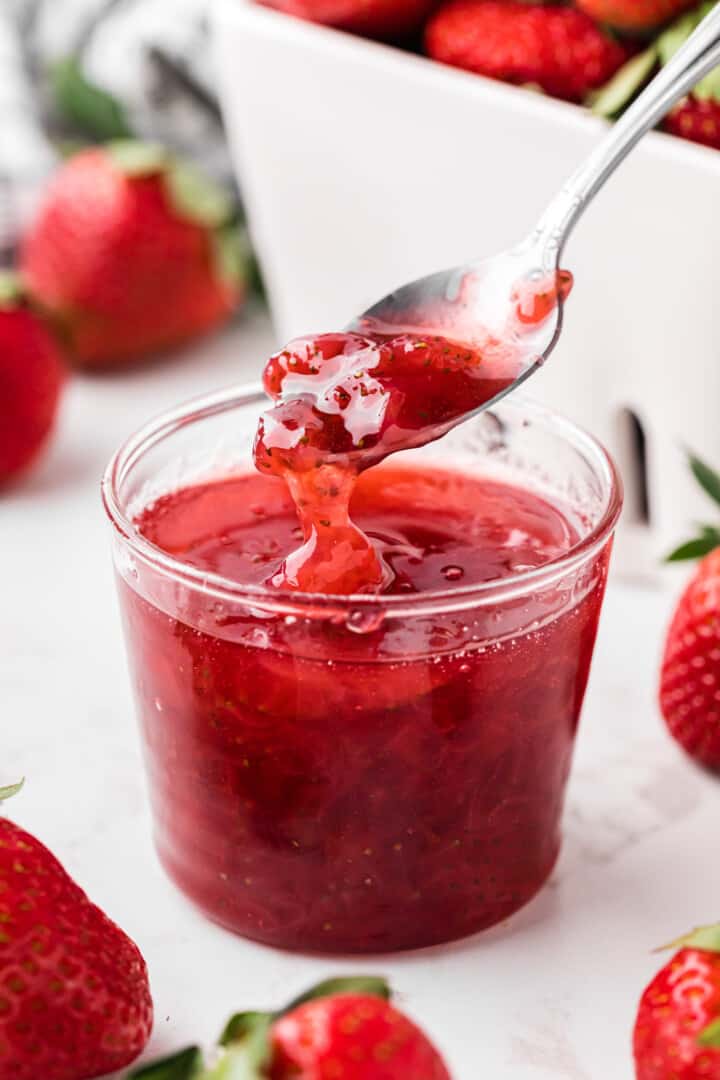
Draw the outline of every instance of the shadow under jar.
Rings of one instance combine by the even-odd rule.
[[[176,884],[212,919],[249,938],[289,949],[359,953],[414,948],[459,938],[503,920],[527,902],[545,882],[558,856],[563,799],[595,638],[621,492],[614,466],[599,443],[557,415],[516,397],[455,430],[440,442],[405,454],[365,474],[387,498],[418,500],[441,522],[456,518],[471,539],[483,499],[467,502],[485,483],[531,493],[560,512],[572,539],[549,561],[490,580],[403,595],[338,597],[290,593],[237,581],[196,557],[206,537],[223,542],[219,521],[238,530],[290,510],[282,481],[257,476],[266,489],[262,503],[241,496],[243,482],[254,492],[251,443],[264,395],[253,387],[222,392],[165,415],[132,437],[110,463],[104,483],[132,679],[140,718],[159,857]],[[193,519],[170,521],[162,547],[143,534],[148,513],[162,517],[165,496],[193,490]],[[195,554],[184,558],[189,533]]]

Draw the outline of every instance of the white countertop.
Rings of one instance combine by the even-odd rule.
[[[164,364],[119,375],[77,378],[68,391],[57,437],[48,455],[24,484],[0,498],[0,550],[3,565],[0,625],[0,783],[27,775],[27,787],[6,811],[50,846],[91,897],[135,937],[150,966],[157,1018],[149,1057],[198,1040],[212,1041],[229,1015],[237,1009],[277,1005],[307,984],[334,971],[375,970],[390,975],[405,1008],[425,1025],[447,1056],[456,1080],[631,1080],[629,1041],[638,994],[662,961],[649,950],[696,924],[720,917],[710,898],[720,896],[720,863],[715,854],[719,786],[689,763],[666,736],[654,701],[658,653],[672,598],[668,593],[613,583],[609,590],[579,741],[567,812],[564,851],[549,885],[528,907],[500,928],[453,946],[370,960],[325,960],[285,954],[246,942],[206,922],[166,880],[152,852],[139,750],[111,571],[107,530],[99,496],[99,479],[109,455],[131,430],[159,411],[197,393],[257,375],[272,338],[264,319],[255,316],[228,334]]]

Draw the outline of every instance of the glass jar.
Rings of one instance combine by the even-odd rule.
[[[258,387],[221,392],[164,415],[131,438],[113,458],[103,483],[104,502],[113,526],[113,549],[131,672],[143,738],[157,850],[173,881],[214,920],[249,938],[291,949],[333,952],[376,952],[425,946],[465,936],[509,917],[544,884],[558,856],[563,800],[593,649],[622,491],[614,465],[600,444],[564,419],[515,395],[431,445],[402,456],[425,470],[438,465],[519,484],[562,506],[580,538],[572,548],[546,565],[494,581],[411,595],[337,597],[291,593],[241,584],[193,567],[152,545],[134,525],[138,514],[165,493],[252,469],[251,448],[258,413],[267,401]]]

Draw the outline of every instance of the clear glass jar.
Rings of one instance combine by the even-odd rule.
[[[558,855],[563,798],[591,659],[622,490],[613,464],[600,444],[565,420],[516,396],[460,427],[439,442],[403,456],[425,469],[438,465],[509,481],[561,504],[581,538],[569,551],[544,566],[487,583],[412,595],[337,597],[284,593],[262,586],[244,586],[184,563],[145,540],[134,523],[137,515],[164,493],[251,469],[251,444],[258,414],[266,400],[259,387],[228,390],[189,404],[150,423],[124,445],[107,468],[102,494],[113,528],[113,549],[132,678],[141,723],[158,854],[172,878],[211,918],[247,937],[284,948],[333,952],[374,952],[424,946],[465,936],[506,918],[529,900],[545,882]]]

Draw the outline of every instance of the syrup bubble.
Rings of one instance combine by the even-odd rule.
[[[370,633],[378,629],[382,625],[384,618],[384,614],[381,608],[369,607],[365,609],[356,609],[350,612],[346,619],[346,625],[348,629],[355,633],[363,634]]]

